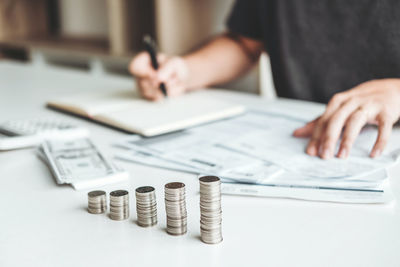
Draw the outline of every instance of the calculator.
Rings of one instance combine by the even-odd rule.
[[[49,117],[50,118],[37,118],[18,120],[11,120],[1,123],[0,124],[0,151],[17,149],[39,145],[43,141],[46,139],[63,138],[75,138],[86,137],[90,134],[88,130],[74,125],[69,122],[60,120],[61,119]]]

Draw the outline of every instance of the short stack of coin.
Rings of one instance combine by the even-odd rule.
[[[167,233],[174,235],[184,235],[187,231],[187,215],[185,195],[185,184],[178,182],[173,182],[165,185],[165,203],[167,219]]]
[[[117,191],[112,191],[110,194],[110,218],[114,220],[124,220],[128,218],[129,218],[129,195],[128,191],[124,190],[115,190]]]
[[[152,226],[157,224],[157,208],[155,191],[154,187],[148,186],[144,186],[136,189],[135,194],[136,192],[136,202],[137,218],[137,222],[139,226],[146,227]]]
[[[98,190],[94,191],[92,191],[88,193],[88,212],[94,214],[98,214],[105,213],[107,209],[106,194],[106,192]]]
[[[204,176],[199,178],[200,186],[200,211],[201,215],[200,222],[201,239],[204,243],[211,244],[216,244],[222,242],[222,234],[221,227],[222,221],[221,198],[221,182],[219,178],[215,176]]]

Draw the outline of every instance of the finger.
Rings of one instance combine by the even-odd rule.
[[[167,92],[168,96],[177,96],[181,94],[185,91],[182,82],[178,79],[177,79],[175,75],[170,79],[169,79],[167,83],[166,84]]]
[[[157,74],[157,78],[162,82],[166,82],[170,79],[177,74],[177,69],[179,68],[178,63],[179,65],[178,59],[174,58],[172,59],[171,59],[161,66]]]
[[[310,122],[309,122],[305,125],[304,126],[297,129],[293,132],[293,136],[301,138],[304,137],[310,137],[313,131],[316,124],[318,118],[314,120]]]
[[[137,79],[137,81],[138,87],[144,91],[153,91],[153,89],[158,87],[159,85],[160,84],[156,81],[152,79],[146,78],[140,78],[142,79]]]
[[[150,100],[154,97],[153,96],[151,93],[151,86],[149,81],[145,79],[141,79],[137,82],[139,89],[140,95],[146,99]]]
[[[155,79],[157,75],[157,71],[153,68],[150,55],[146,52],[142,52],[135,56],[134,58],[129,65],[129,71],[135,76],[141,78],[153,78]],[[167,56],[163,54],[157,54],[157,59],[160,64],[162,64],[167,60]]]
[[[361,110],[357,110],[352,114],[346,123],[345,129],[343,133],[342,139],[339,150],[337,156],[337,157],[341,158],[345,158],[348,157],[350,151],[353,145],[363,126],[367,123],[368,117],[366,113]]]
[[[316,123],[312,133],[311,138],[308,144],[306,149],[306,153],[312,156],[315,156],[319,154],[320,144],[322,135],[327,122],[328,122],[333,113],[338,109],[347,98],[347,92],[343,92],[345,93],[341,93],[335,94],[329,102],[326,108],[324,113],[321,116]]]
[[[378,124],[379,122],[378,129],[378,136],[373,148],[370,154],[370,156],[374,158],[380,156],[386,145],[391,133],[393,125],[393,123],[388,116],[382,115],[378,118]]]
[[[141,95],[146,99],[154,101],[163,98],[162,92],[158,89],[157,85],[154,84],[154,82],[148,79],[141,79],[139,82],[139,86]]]
[[[312,156],[317,156],[321,137],[326,123],[325,119],[322,117],[326,114],[325,113],[320,116],[320,117],[316,119],[314,127],[312,132],[311,137],[306,149],[306,153]]]
[[[151,92],[150,90],[143,94],[144,97],[149,100],[154,101],[158,101],[164,98],[164,97],[161,91],[159,90],[151,89]]]
[[[361,100],[357,98],[352,99],[343,103],[340,108],[337,109],[326,124],[326,128],[322,134],[320,142],[320,146],[318,149],[320,157],[324,159],[328,159],[333,157],[335,151],[336,145],[341,133],[345,123],[351,114],[360,106]]]
[[[324,121],[323,123],[321,119],[317,121],[313,130],[312,135],[306,149],[306,153],[312,156],[316,156],[318,155],[318,151],[320,136],[324,127]]]
[[[158,53],[157,56],[157,60],[159,64],[166,64],[164,63],[168,60],[168,56],[162,53]]]
[[[135,76],[140,78],[143,77],[148,77],[149,75],[153,75],[156,73],[155,72],[151,65],[151,60],[149,55],[145,52],[142,52],[135,56],[129,65],[129,71]]]
[[[326,109],[323,115],[321,116],[323,120],[326,120],[331,117],[332,114],[347,100],[348,100],[348,96],[349,92],[347,91],[348,92],[343,92],[335,94],[330,100],[327,105]]]
[[[173,87],[172,86],[172,90],[169,90],[168,96],[169,96],[173,97],[178,96],[183,94],[185,90],[185,87],[183,85],[179,84],[180,85],[177,85]]]

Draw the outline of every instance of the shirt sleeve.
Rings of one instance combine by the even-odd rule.
[[[230,31],[253,39],[260,40],[262,39],[262,35],[260,22],[259,15],[260,14],[259,1],[257,0],[236,0],[236,1],[228,18],[227,22],[227,26]]]

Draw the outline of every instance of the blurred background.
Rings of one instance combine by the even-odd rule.
[[[160,51],[168,54],[181,55],[191,51],[225,29],[225,22],[235,0],[0,0],[0,59],[7,59],[23,61],[38,65],[43,64],[74,68],[100,75],[104,73],[129,76],[127,66],[132,57],[142,49],[142,39],[144,34],[150,34],[157,40]],[[271,99],[275,95],[272,82],[268,57],[263,55],[258,66],[246,76],[229,84],[219,85],[219,87],[251,92]]]

